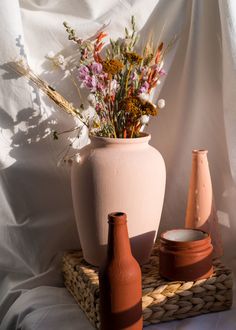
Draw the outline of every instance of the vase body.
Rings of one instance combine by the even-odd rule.
[[[159,261],[159,271],[161,276],[173,281],[194,281],[211,276],[213,272],[212,261],[212,255],[213,249],[210,236],[205,232],[195,229],[174,229],[169,231],[168,231],[161,234],[160,242]]]
[[[113,213],[109,215],[109,228],[107,252],[107,258],[104,265],[99,270],[100,313],[101,330],[142,330],[142,283],[141,270],[138,263],[131,253],[126,221],[126,215],[120,212],[118,213]]]
[[[216,212],[215,207],[210,173],[209,168],[207,156],[207,150],[192,150],[192,166],[190,182],[189,187],[188,198],[185,222],[185,228],[197,228],[207,232],[211,237],[213,248],[213,257],[220,257],[223,253],[222,245],[218,225],[218,221]]]
[[[72,164],[71,174],[72,184],[72,195],[75,214],[81,245],[84,257],[87,262],[97,266],[104,262],[106,253],[108,230],[106,221],[107,215],[115,210],[121,210],[128,215],[128,227],[131,243],[132,253],[139,263],[144,263],[148,261],[156,236],[159,225],[164,196],[166,175],[164,160],[159,152],[148,144],[151,136],[143,134],[143,137],[130,139],[122,139],[95,137],[91,137],[91,144],[84,148],[80,155],[80,160]]]

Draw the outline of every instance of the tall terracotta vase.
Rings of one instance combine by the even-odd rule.
[[[209,168],[207,156],[207,150],[192,150],[192,167],[190,183],[189,188],[188,199],[185,222],[185,228],[197,228],[205,231],[210,234],[212,241],[213,249],[213,257],[220,257],[223,253],[222,245],[218,225],[218,221],[214,203],[214,199],[213,195],[212,186]]]
[[[80,240],[85,260],[89,263],[99,266],[105,260],[108,232],[107,224],[105,220],[108,214],[117,209],[123,210],[128,216],[128,228],[131,241],[131,246],[133,255],[140,263],[144,263],[148,261],[156,236],[159,225],[164,196],[166,175],[164,160],[159,152],[148,144],[151,136],[143,133],[142,137],[124,139],[116,138],[91,137],[91,144],[82,150],[79,161],[73,163],[71,174],[73,203]]]
[[[131,252],[127,228],[126,214],[120,212],[109,214],[109,230],[107,254],[107,259],[104,265],[99,270],[100,305],[100,314],[101,330],[141,330],[143,325],[142,318],[142,286],[141,271],[138,263],[132,255]]]

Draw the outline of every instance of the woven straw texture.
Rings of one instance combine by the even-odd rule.
[[[232,304],[232,291],[233,281],[231,271],[227,268],[218,260],[214,260],[214,274],[208,279],[199,280],[194,282],[168,281],[160,277],[158,271],[159,267],[158,246],[156,245],[150,258],[150,262],[142,267],[142,283],[143,295],[142,299],[144,326],[155,323],[177,319],[181,319],[194,316],[201,314],[229,309]],[[63,258],[63,268],[64,282],[67,289],[72,294],[79,305],[95,328],[99,328],[99,294],[98,269],[90,265],[83,260],[83,256],[81,251],[70,251],[65,254]]]

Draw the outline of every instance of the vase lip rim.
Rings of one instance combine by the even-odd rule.
[[[208,150],[206,149],[193,149],[192,152],[194,154],[207,154],[208,152]]]
[[[168,243],[178,245],[187,245],[192,244],[196,245],[201,244],[206,241],[211,240],[209,234],[206,232],[202,230],[195,228],[175,228],[173,229],[167,230],[162,233],[161,234],[160,236],[161,240],[168,244]],[[165,237],[166,235],[167,237],[167,233],[176,233],[178,230],[178,232],[182,231],[182,232],[184,231],[200,233],[202,234],[202,237],[196,238],[198,239],[180,240],[176,240]]]
[[[142,132],[139,134],[142,136],[135,138],[118,138],[106,137],[94,136],[90,136],[88,137],[92,140],[90,141],[98,141],[111,144],[136,144],[145,143],[151,140],[151,134]]]

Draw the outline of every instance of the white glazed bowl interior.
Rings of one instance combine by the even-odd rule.
[[[195,241],[203,239],[207,237],[207,234],[203,232],[197,230],[189,229],[179,229],[175,230],[172,230],[168,231],[163,234],[163,238],[167,239],[167,240],[179,242],[184,242]]]

